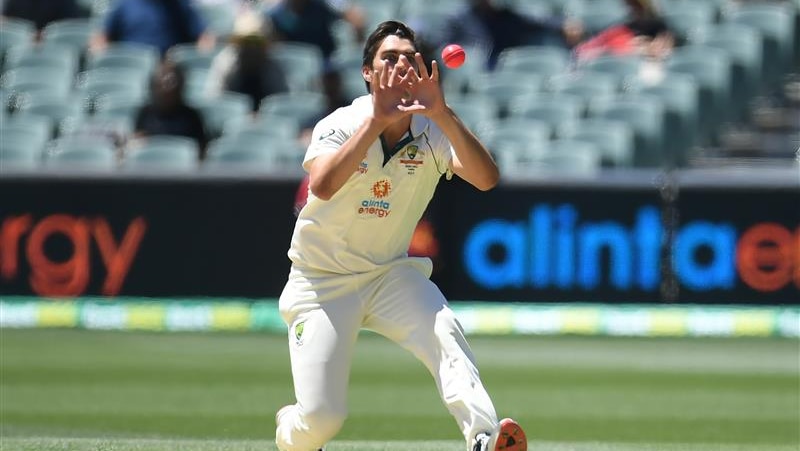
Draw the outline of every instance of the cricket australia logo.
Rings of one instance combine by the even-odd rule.
[[[413,175],[415,172],[417,167],[423,164],[423,160],[424,152],[416,145],[409,145],[403,152],[403,158],[399,158],[399,163],[405,167],[409,175]]]
[[[362,200],[357,213],[363,218],[372,217],[382,218],[387,217],[390,213],[390,202],[383,200],[388,197],[393,189],[390,181],[385,178],[374,183],[370,189],[371,199]]]
[[[303,344],[303,337],[304,331],[305,321],[303,321],[296,324],[295,324],[293,333],[294,333],[295,340],[295,344],[298,346],[302,346]]]

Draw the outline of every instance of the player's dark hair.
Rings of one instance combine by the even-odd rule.
[[[404,23],[397,21],[390,20],[380,23],[372,33],[368,37],[365,43],[362,62],[362,66],[372,67],[372,62],[379,48],[387,36],[394,35],[400,38],[409,40],[416,49],[420,49],[414,31]],[[366,83],[368,92],[369,90],[369,83]]]

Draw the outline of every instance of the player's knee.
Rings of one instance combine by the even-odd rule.
[[[330,441],[339,431],[342,427],[347,416],[346,412],[342,412],[324,408],[319,408],[305,413],[303,419],[311,432],[323,443]]]

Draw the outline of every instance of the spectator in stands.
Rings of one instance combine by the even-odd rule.
[[[202,113],[195,108],[187,104],[184,97],[184,85],[185,81],[183,69],[173,62],[166,59],[157,69],[151,79],[151,89],[150,102],[140,109],[135,119],[134,136],[138,138],[143,138],[154,135],[173,135],[191,137],[197,142],[199,151],[199,159],[204,159],[207,144],[207,140]]]
[[[88,17],[89,12],[85,10],[78,4],[77,0],[5,0],[2,4],[2,16],[28,20],[34,23],[37,29],[37,41],[40,37],[40,34],[46,25],[52,22],[65,19],[83,17]]]
[[[339,108],[349,105],[350,101],[345,95],[342,89],[341,72],[334,68],[330,68],[323,72],[321,79],[322,83],[322,89],[325,96],[325,109],[317,114],[303,120],[300,124],[300,134],[299,138],[302,143],[306,145],[310,144],[311,134],[317,122],[332,113]],[[365,96],[367,92],[365,89]]]
[[[579,60],[586,60],[605,55],[637,55],[656,60],[662,60],[668,57],[676,43],[674,35],[660,15],[651,0],[625,0],[629,13],[625,22],[611,26],[585,42],[576,47],[576,53]]]
[[[509,7],[492,0],[470,0],[470,5],[449,19],[440,37],[431,27],[438,27],[438,24],[430,24],[426,31],[427,39],[443,43],[456,41],[462,45],[477,46],[488,50],[488,68],[494,68],[499,54],[506,48],[525,45],[556,45],[570,48],[579,41],[583,33],[583,26],[577,20],[554,17],[543,18],[525,15]]]
[[[133,42],[154,46],[164,55],[169,48],[176,44],[195,42],[203,49],[212,49],[215,44],[215,36],[207,30],[207,24],[199,12],[190,0],[117,0],[107,14],[102,30],[93,37],[91,44],[92,50],[100,52],[111,42]]]
[[[262,99],[268,95],[289,91],[286,77],[278,63],[270,56],[270,45],[272,41],[272,28],[269,19],[251,9],[238,15],[228,44],[214,59],[206,82],[206,94],[210,97],[219,96],[224,90],[247,94],[252,102],[252,111],[256,113]]]
[[[313,44],[320,48],[324,58],[328,61],[336,46],[333,29],[334,24],[339,20],[344,20],[351,24],[359,41],[364,39],[364,16],[361,9],[348,2],[328,0],[282,0],[268,11],[277,35],[281,40],[303,42]]]

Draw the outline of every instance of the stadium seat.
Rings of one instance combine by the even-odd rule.
[[[737,111],[737,117],[742,118],[746,112],[747,105],[750,98],[758,92],[763,64],[763,49],[760,33],[749,26],[732,23],[724,23],[708,27],[705,32],[704,37],[699,40],[699,44],[725,51],[731,59],[733,67],[731,83],[733,100]]]
[[[511,106],[511,117],[519,117],[539,120],[548,124],[553,130],[562,129],[569,127],[574,127],[581,116],[582,112],[582,101],[579,97],[570,94],[552,93],[547,94],[540,94],[530,98],[523,98],[515,99]]]
[[[89,70],[79,74],[76,87],[91,109],[93,109],[97,99],[107,94],[119,93],[130,98],[145,100],[149,94],[149,85],[147,76],[141,70],[122,67],[102,67]]]
[[[617,95],[617,82],[614,76],[603,72],[583,71],[573,73],[552,79],[552,90],[558,93],[563,94],[573,95],[579,98],[582,103],[582,111],[588,111],[593,108],[600,108],[607,103]]]
[[[6,56],[9,50],[16,47],[22,49],[33,45],[34,38],[36,30],[36,25],[32,22],[27,20],[9,17],[5,17],[0,28],[0,58],[3,62],[3,70],[7,69],[6,60]]]
[[[5,72],[2,77],[2,86],[14,96],[18,96],[28,93],[34,92],[45,93],[52,96],[66,97],[73,88],[73,79],[72,75],[57,67],[19,67]]]
[[[229,3],[225,2],[193,2],[201,16],[208,25],[208,28],[214,35],[224,39],[230,35],[233,29],[236,16],[236,8]]]
[[[84,114],[82,101],[78,98],[73,97],[54,96],[46,95],[28,95],[25,100],[21,102],[19,110],[30,114],[43,116],[52,121],[53,127],[52,134],[57,137],[62,129],[66,127],[70,127],[70,123],[78,120]]]
[[[231,122],[227,123],[223,133],[223,137],[233,135],[240,133],[257,133],[266,134],[284,139],[291,140],[297,139],[300,129],[300,123],[294,118],[282,116],[266,114],[260,114],[252,121],[247,121],[236,123]]]
[[[665,108],[664,126],[665,134],[663,143],[665,155],[665,162],[673,166],[685,166],[688,162],[688,150],[694,145],[698,135],[698,117],[700,105],[698,85],[692,76],[678,73],[674,73],[657,84],[635,88],[636,93],[650,95],[661,100]]]
[[[791,66],[791,60],[793,55],[795,18],[792,10],[794,6],[789,4],[769,3],[762,4],[756,3],[745,3],[739,5],[736,10],[732,12],[727,20],[739,24],[750,26],[756,29],[762,34],[764,53],[762,74],[767,85],[775,83]]]
[[[72,18],[58,20],[47,24],[43,30],[42,38],[45,43],[57,43],[71,47],[81,56],[85,55],[88,48],[91,37],[94,30],[93,21],[88,18]]]
[[[501,177],[508,179],[526,179],[542,177],[560,177],[565,175],[578,176],[594,175],[601,167],[599,150],[592,144],[588,142],[565,139],[556,139],[544,143],[536,149],[535,154],[521,155],[511,164],[506,163],[501,166]]]
[[[546,152],[537,159],[538,167],[544,172],[549,175],[551,174],[556,175],[567,174],[575,176],[586,176],[595,175],[601,167],[601,151],[593,144],[588,142],[566,139],[557,139],[549,142],[546,148]]]
[[[625,90],[630,84],[635,83],[639,76],[642,65],[642,60],[636,57],[630,56],[605,56],[582,62],[579,66],[579,70],[604,73],[614,76],[618,90]]]
[[[509,118],[496,122],[493,127],[484,134],[483,141],[492,154],[499,160],[513,160],[508,164],[513,164],[517,159],[517,155],[533,155],[549,140],[552,134],[551,126],[544,121],[526,118]],[[503,165],[508,162],[503,161]]]
[[[13,47],[6,53],[5,68],[7,69],[29,67],[57,72],[65,76],[72,77],[77,73],[80,61],[79,54],[77,50],[65,44],[49,42],[46,42],[36,45],[25,47]]]
[[[488,97],[494,100],[498,108],[497,114],[502,118],[509,115],[511,103],[515,98],[524,97],[532,97],[543,90],[544,80],[540,74],[520,74],[512,72],[497,72],[491,73],[481,74],[473,78],[470,84],[469,92]]]
[[[271,171],[275,166],[277,159],[277,154],[272,148],[264,146],[250,146],[243,142],[238,142],[221,138],[210,145],[207,157],[203,165],[203,169],[234,169],[238,172],[242,170],[253,172]]]
[[[195,105],[201,110],[206,128],[207,134],[212,138],[220,136],[223,132],[228,121],[241,121],[249,115],[251,108],[251,101],[248,95],[227,91],[217,97],[209,98]]]
[[[597,149],[600,155],[600,161],[603,166],[620,168],[633,166],[634,156],[634,135],[631,127],[623,121],[593,118],[587,118],[580,121],[574,129],[558,133],[559,137],[593,144]]]
[[[159,53],[156,48],[148,45],[126,42],[124,43],[113,43],[100,53],[90,53],[87,62],[87,69],[110,68],[126,68],[140,71],[146,76],[152,74],[159,61]]]
[[[208,70],[211,66],[213,60],[223,47],[219,46],[211,50],[202,50],[194,43],[175,44],[167,51],[166,58],[174,62],[183,68],[187,73],[191,70],[196,69],[203,69]]]
[[[664,121],[664,106],[658,98],[646,95],[630,94],[624,98],[616,99],[611,102],[601,111],[594,112],[592,117],[623,122],[630,126],[634,134],[634,153],[633,164],[637,167],[657,167],[665,165],[665,158],[662,152],[662,144]]]
[[[112,143],[107,140],[78,138],[79,139],[66,139],[62,138],[52,142],[50,147],[46,153],[45,167],[50,168],[92,172],[97,171],[106,172],[116,169],[116,161],[115,150]]]
[[[133,148],[127,151],[123,160],[122,169],[126,171],[149,172],[165,171],[170,172],[184,172],[193,171],[198,168],[198,152],[196,142],[188,138],[173,136],[150,136]]]
[[[519,46],[505,49],[498,56],[496,71],[503,72],[510,71],[516,73],[532,73],[539,74],[546,79],[558,75],[566,73],[569,67],[569,63],[570,59],[567,51],[561,48],[552,46]]]
[[[701,2],[681,0],[683,1],[671,1],[665,2],[662,17],[668,26],[671,32],[678,38],[679,42],[694,42],[703,36],[705,29],[715,21],[716,14],[713,5]]]
[[[714,140],[716,135],[715,130],[723,121],[731,117],[730,111],[731,101],[731,59],[724,50],[698,45],[677,48],[667,62],[668,77],[675,72],[693,76],[698,85],[699,89],[700,109],[698,114],[700,137],[705,145]]]
[[[323,58],[321,50],[316,45],[298,42],[283,41],[274,43],[271,48],[271,54],[283,70],[291,92],[319,91],[323,67]]]
[[[458,114],[459,117],[467,127],[480,136],[490,129],[499,118],[500,109],[494,98],[487,95],[477,94],[465,94],[461,96],[452,96],[447,102],[451,109]]]
[[[15,127],[4,124],[0,138],[0,169],[7,166],[30,168],[37,166],[40,162],[47,139],[45,135],[35,130],[24,127]]]
[[[94,116],[105,117],[117,117],[126,118],[133,121],[141,108],[146,102],[146,100],[137,95],[127,92],[118,91],[120,92],[107,92],[96,97],[93,104],[94,112]]]
[[[292,92],[272,94],[263,98],[260,104],[259,113],[271,116],[280,116],[294,119],[297,123],[302,123],[320,114],[325,110],[326,104],[326,99],[324,94],[316,92],[306,91],[304,92]]]

